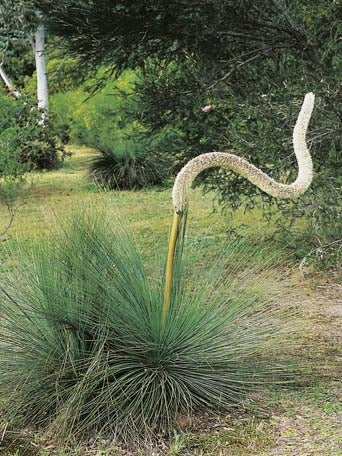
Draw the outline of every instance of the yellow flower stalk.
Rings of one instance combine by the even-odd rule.
[[[207,153],[197,156],[186,164],[177,175],[173,188],[172,197],[174,209],[174,217],[170,237],[166,273],[163,312],[163,321],[164,321],[169,308],[172,283],[174,256],[177,243],[180,222],[183,211],[187,208],[189,190],[194,179],[203,171],[209,168],[218,166],[229,169],[241,175],[266,193],[277,198],[288,198],[295,199],[305,192],[309,187],[311,183],[313,175],[313,168],[310,153],[306,144],[306,133],[314,105],[314,93],[308,93],[305,96],[293,133],[293,144],[298,166],[298,174],[297,178],[293,183],[288,185],[277,182],[262,171],[244,159],[233,154],[222,152],[215,152]]]

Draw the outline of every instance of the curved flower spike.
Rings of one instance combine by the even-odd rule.
[[[233,154],[220,152],[213,152],[200,155],[188,162],[177,175],[173,189],[172,198],[175,211],[179,214],[186,208],[189,190],[193,181],[199,173],[208,168],[220,166],[234,171],[243,176],[263,191],[277,198],[296,198],[306,191],[312,180],[313,170],[311,157],[305,141],[305,136],[314,105],[314,93],[308,93],[306,95],[293,132],[293,143],[299,169],[297,179],[292,184],[288,185],[278,183],[266,174],[244,159]]]
[[[187,207],[189,190],[193,181],[199,173],[208,168],[220,166],[234,171],[243,176],[263,191],[277,198],[296,198],[306,191],[311,183],[313,175],[313,169],[311,157],[305,141],[306,132],[313,109],[314,105],[314,93],[308,93],[305,97],[293,133],[293,141],[294,149],[298,164],[298,175],[296,180],[292,184],[288,185],[279,183],[241,157],[229,153],[217,152],[208,153],[200,155],[188,162],[177,175],[173,189],[172,195],[174,210],[174,217],[170,236],[165,279],[163,314],[162,320],[164,324],[169,307],[172,282],[174,256],[178,238],[180,222],[183,212]]]

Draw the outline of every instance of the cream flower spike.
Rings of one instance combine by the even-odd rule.
[[[191,184],[198,174],[208,168],[220,166],[234,171],[243,176],[263,191],[277,198],[296,198],[306,191],[311,183],[313,175],[313,169],[311,157],[307,147],[305,138],[307,129],[314,105],[314,93],[307,93],[305,97],[293,133],[293,145],[299,168],[297,178],[292,184],[288,185],[279,183],[241,157],[229,153],[217,152],[205,153],[194,158],[185,165],[178,174],[175,181],[172,194],[173,203],[176,213],[180,214],[187,205],[188,195]]]
[[[174,216],[169,241],[169,245],[166,268],[163,309],[162,313],[163,319],[163,326],[169,310],[172,283],[174,260],[177,242],[179,237],[179,229],[183,211],[187,207],[188,199],[188,195],[191,184],[198,174],[207,168],[220,166],[234,171],[243,176],[263,191],[277,198],[296,198],[306,191],[311,183],[313,175],[313,169],[311,157],[305,141],[306,133],[314,105],[314,93],[308,93],[305,97],[293,133],[293,143],[299,169],[297,179],[292,184],[288,185],[282,184],[275,181],[266,174],[244,159],[232,154],[220,152],[215,152],[203,154],[198,156],[186,164],[178,174],[175,181],[172,194],[174,209]]]

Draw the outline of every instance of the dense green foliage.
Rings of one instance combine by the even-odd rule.
[[[342,209],[341,174],[341,104],[337,102],[340,91],[339,74],[341,70],[341,60],[335,67],[329,66],[325,79],[317,80],[322,74],[310,74],[308,68],[300,62],[289,57],[287,63],[270,59],[255,67],[245,69],[243,75],[239,74],[239,80],[224,87],[216,88],[210,96],[205,90],[204,74],[206,69],[191,59],[180,65],[151,62],[146,66],[143,79],[136,87],[142,109],[140,120],[147,130],[156,134],[170,128],[183,133],[177,137],[177,144],[170,142],[168,149],[176,170],[196,155],[215,150],[231,151],[247,159],[278,181],[289,183],[295,179],[297,167],[291,144],[291,135],[305,91],[313,90],[316,94],[316,107],[309,129],[308,141],[312,152],[315,173],[312,186],[295,204],[291,202],[275,201],[236,174],[219,169],[204,173],[196,182],[204,184],[207,191],[215,191],[219,202],[228,209],[243,206],[247,209],[262,204],[266,216],[275,214],[274,205],[279,212],[277,238],[294,250],[300,260],[309,254],[316,266],[338,266],[341,253]],[[292,80],[292,86],[280,88],[287,80]],[[259,70],[269,78],[260,79],[257,75]],[[210,112],[203,112],[201,108],[207,105],[211,106]],[[320,70],[329,63],[321,61]],[[158,100],[157,107],[153,100]]]
[[[25,174],[27,170],[27,164],[23,163],[20,157],[20,151],[17,145],[20,139],[16,137],[16,131],[14,124],[17,113],[18,104],[11,98],[0,93],[0,110],[2,114],[0,121],[0,204],[6,207],[8,212],[8,218],[0,224],[0,237],[4,236],[12,225],[17,207],[22,201],[26,193],[23,188],[25,183]]]
[[[63,149],[59,144],[56,132],[53,126],[53,118],[46,119],[44,126],[40,125],[41,121],[41,113],[34,105],[32,99],[23,95],[16,100],[0,92],[0,108],[2,115],[0,122],[0,142],[6,145],[6,149],[10,151],[11,156],[15,158],[19,163],[26,165],[27,170],[38,169],[53,169],[59,166],[64,157],[65,153]]]
[[[2,0],[0,6],[0,60],[1,64],[9,75],[15,86],[22,86],[25,76],[31,76],[35,68],[34,57],[30,36],[32,39],[37,22],[36,10],[30,0]]]
[[[139,107],[134,98],[134,84],[139,80],[136,72],[126,71],[114,82],[109,82],[97,93],[89,98],[89,90],[94,80],[89,80],[82,84],[79,88],[56,93],[51,98],[51,111],[56,114],[61,139],[92,146],[99,150],[99,155],[93,159],[89,166],[90,175],[108,188],[135,189],[141,188],[147,185],[161,184],[169,174],[171,161],[167,152],[172,136],[170,131],[160,133],[156,135],[146,134],[146,130],[137,119]],[[61,78],[59,88],[64,84]],[[68,84],[68,75],[64,81]],[[102,69],[99,74],[104,74]]]
[[[138,122],[134,119],[128,118],[127,114],[129,106],[126,100],[132,92],[134,83],[138,79],[134,73],[129,71],[124,74],[115,82],[108,82],[104,88],[94,96],[90,98],[90,87],[94,80],[89,80],[79,87],[73,90],[61,91],[51,96],[51,111],[56,114],[59,127],[64,136],[69,136],[71,141],[81,144],[85,144],[102,149],[110,149],[114,150],[116,143],[128,137],[134,136],[141,128]],[[59,87],[64,83],[68,83],[69,78],[67,74],[65,79],[60,80]],[[103,73],[103,69],[99,73],[99,78]]]
[[[16,87],[22,87],[24,84],[25,77],[31,77],[35,69],[34,56],[31,45],[23,39],[12,41],[7,43],[3,42],[0,44],[6,52],[3,52],[2,57],[4,63],[4,67],[10,76],[12,81]],[[1,42],[1,35],[0,40]]]
[[[290,204],[282,206],[281,216],[276,222],[277,227],[276,232],[278,240],[286,247],[290,249],[298,260],[301,261],[303,266],[310,266],[316,269],[340,269],[342,262],[342,241],[341,237],[342,229],[342,209],[340,189],[342,183],[336,182],[327,174],[326,179],[322,179],[317,184],[314,191],[310,191],[305,197],[303,201],[299,201],[293,208]]]
[[[80,70],[78,63],[75,59],[54,57],[53,49],[56,45],[57,40],[50,39],[47,45],[48,50],[47,55],[46,72],[47,72],[49,87],[49,96],[58,93],[63,93],[67,91],[77,89],[82,83],[84,78]],[[37,78],[36,71],[32,71],[32,74],[26,76],[22,84],[26,93],[35,94],[37,89]]]
[[[171,4],[161,0],[148,0],[137,3],[123,0],[113,3],[109,1],[94,0],[86,3],[78,0],[43,0],[35,3],[44,13],[53,31],[67,40],[69,52],[81,57],[84,64],[91,66],[104,64],[115,66],[117,71],[134,66],[143,66],[147,58],[153,57],[171,60],[178,56],[182,58],[188,54],[195,54],[208,62],[224,63],[233,55],[245,53],[251,43],[256,54],[264,54],[273,50],[291,48],[300,53],[308,46],[308,39],[305,30],[288,15],[283,2],[265,2],[261,0],[225,0],[218,2],[214,0],[201,0],[196,3],[184,0],[177,0]],[[294,2],[294,8],[298,7],[299,2]]]
[[[107,220],[100,211],[75,215],[57,240],[36,245],[28,255],[20,251],[21,260],[16,271],[9,271],[1,282],[0,358],[0,397],[5,400],[3,407],[9,419],[15,418],[25,424],[35,423],[63,439],[94,430],[136,438],[159,431],[167,432],[176,425],[180,415],[186,416],[194,413],[226,411],[246,401],[246,395],[261,383],[271,381],[285,368],[278,356],[275,360],[270,354],[293,329],[289,311],[274,302],[275,293],[279,294],[279,283],[268,268],[275,260],[264,251],[242,242],[235,242],[229,245],[221,261],[216,262],[211,272],[195,282],[189,280],[185,263],[178,254],[170,310],[164,323],[162,317],[163,291],[160,267],[147,278],[141,258],[131,239],[118,224],[113,228],[113,219]]]

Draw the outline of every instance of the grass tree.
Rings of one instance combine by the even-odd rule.
[[[137,438],[162,432],[169,432],[194,414],[227,412],[233,407],[245,405],[252,391],[261,384],[276,380],[287,365],[280,360],[279,345],[286,339],[292,345],[293,313],[279,304],[278,271],[273,273],[274,253],[236,240],[229,243],[223,255],[205,274],[199,269],[193,275],[191,255],[182,255],[186,222],[187,190],[195,174],[218,160],[237,163],[235,170],[254,174],[254,182],[285,195],[285,187],[272,181],[255,168],[234,156],[215,153],[209,156],[200,157],[183,169],[177,179],[174,190],[175,222],[173,226],[168,261],[165,274],[146,274],[142,259],[132,240],[119,223],[113,224],[101,211],[85,210],[74,214],[59,238],[38,244],[28,252],[22,251],[17,267],[4,274],[0,290],[0,396],[3,410],[8,419],[15,419],[23,425],[35,425],[52,432],[62,440],[101,431],[113,436]],[[311,161],[303,139],[313,105],[313,94],[308,94],[295,129],[295,147],[300,168],[298,180],[286,190],[295,197],[309,185],[311,177]]]

